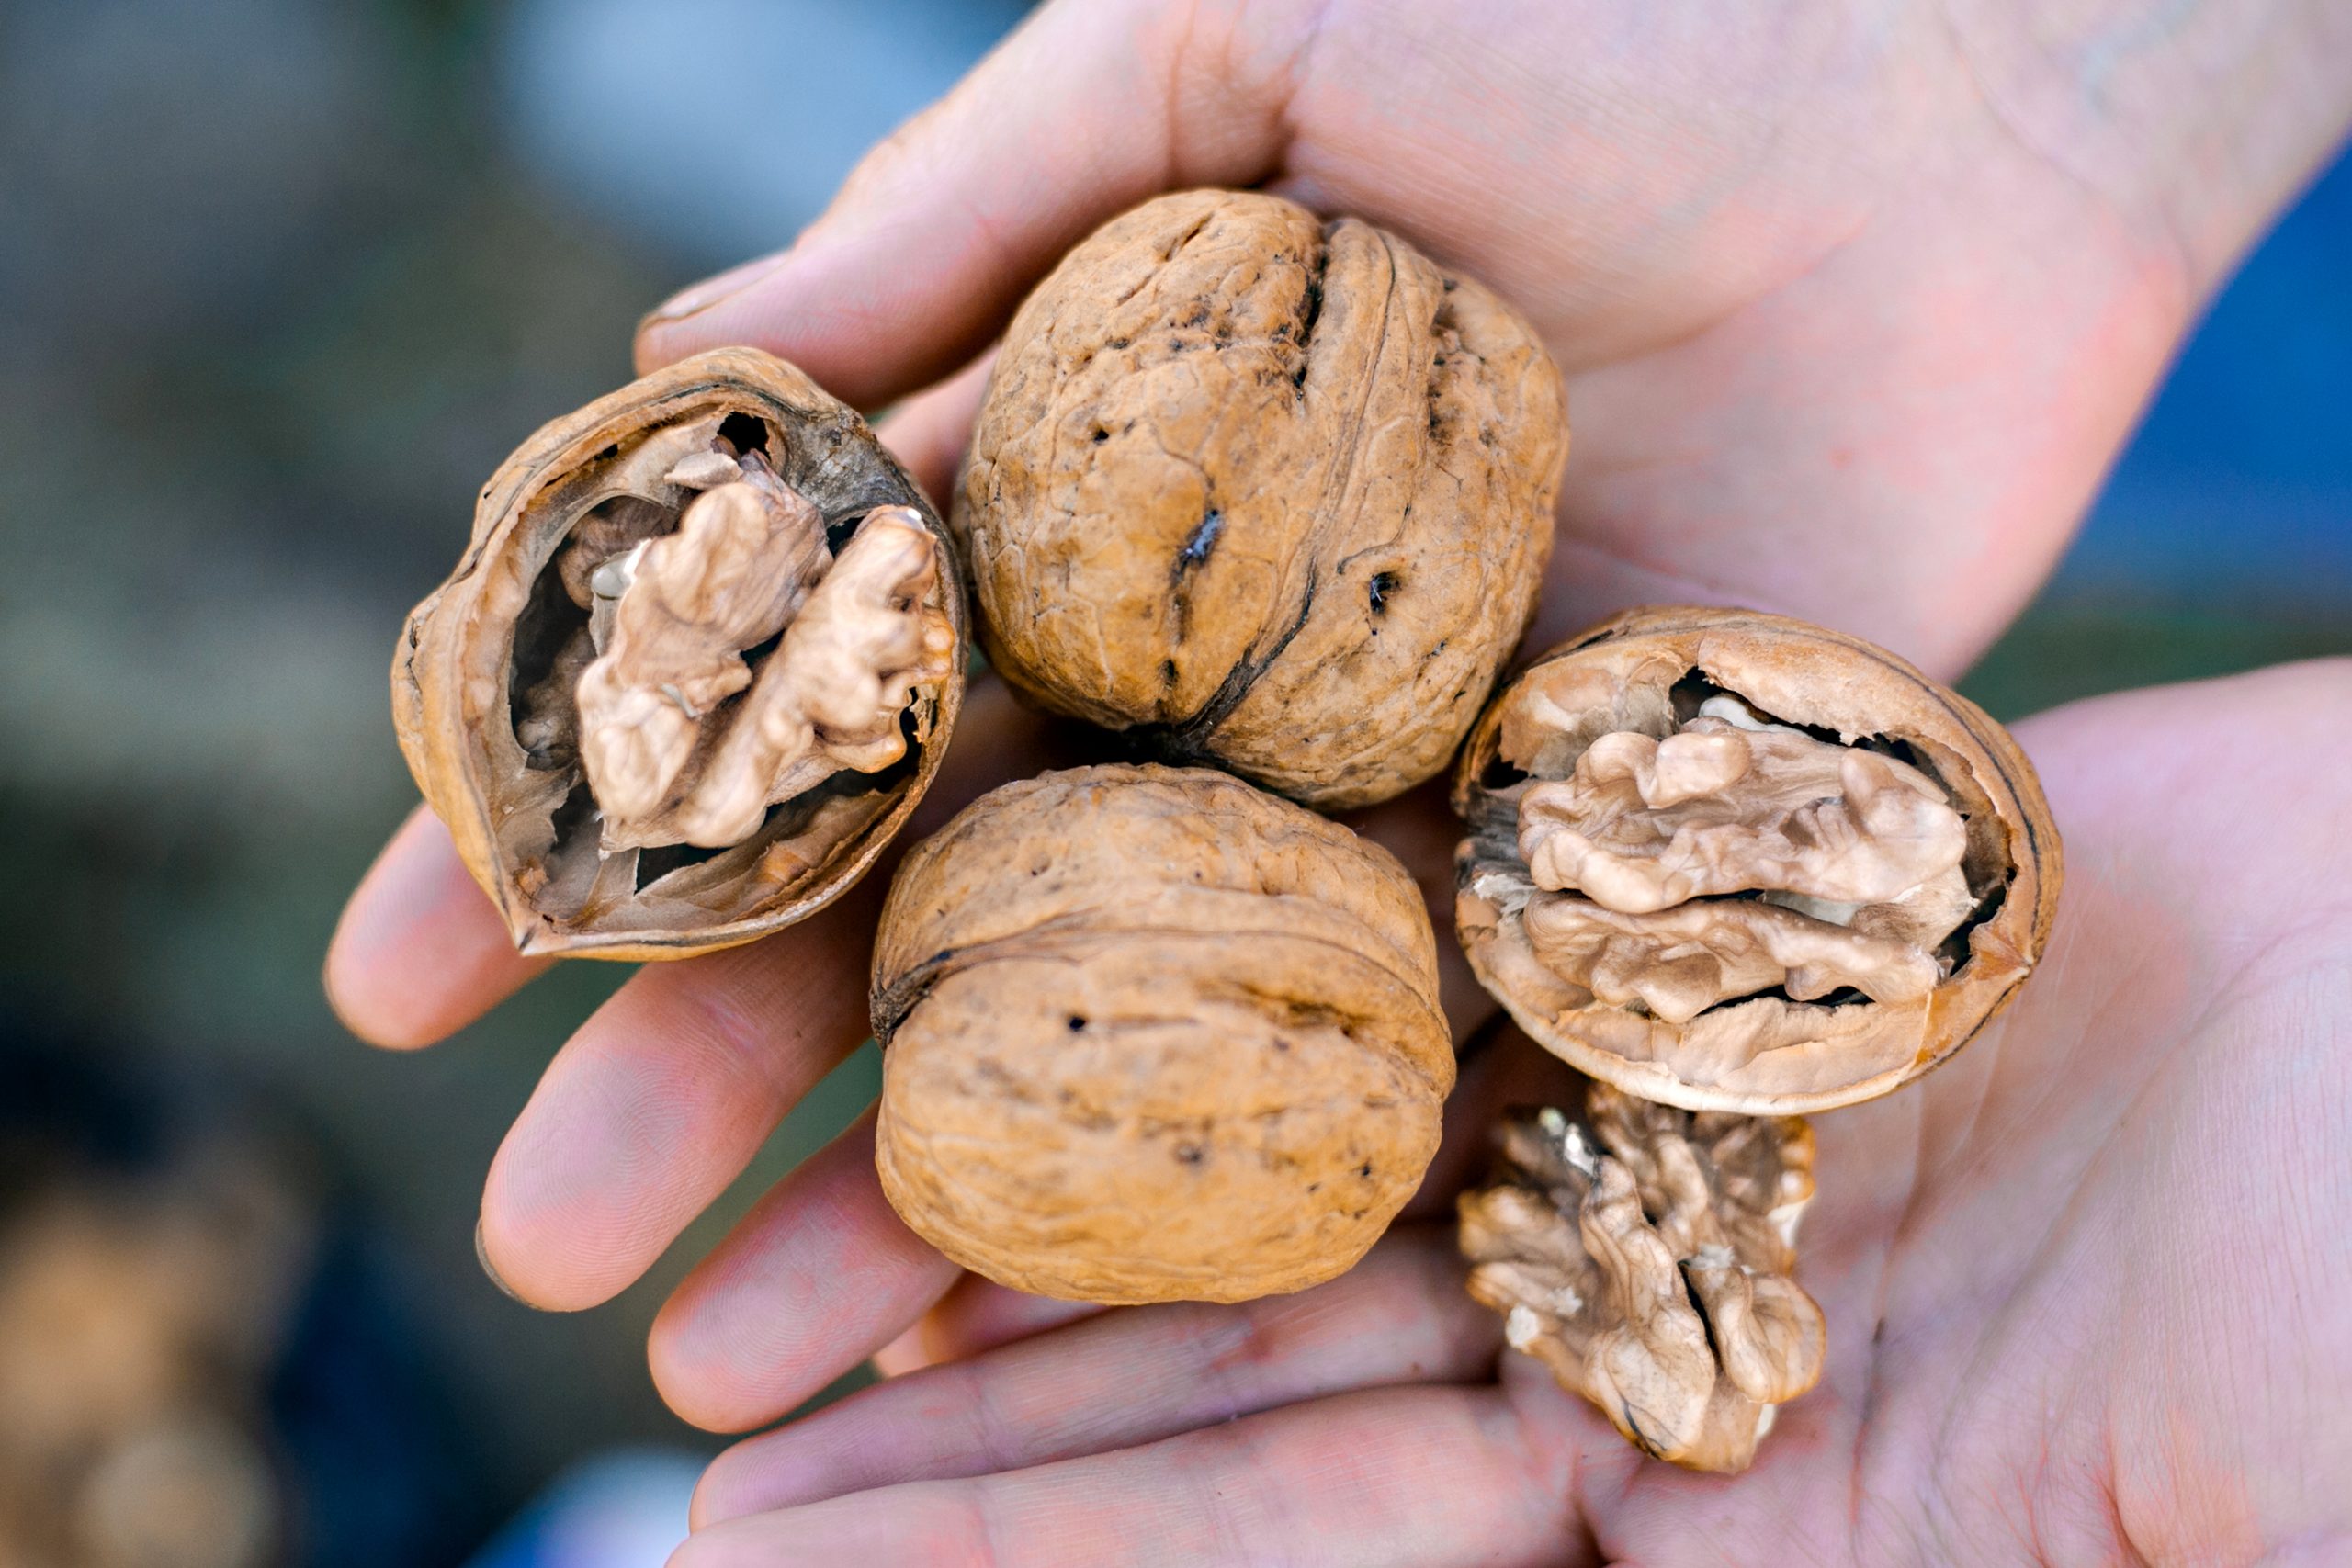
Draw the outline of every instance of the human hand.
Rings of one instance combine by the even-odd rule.
[[[1751,1472],[1727,1479],[1649,1462],[1531,1359],[1498,1353],[1498,1320],[1468,1303],[1445,1222],[1401,1224],[1350,1275],[1295,1298],[1114,1310],[998,1346],[1055,1308],[971,1285],[928,1349],[969,1357],[897,1378],[722,1455],[701,1486],[694,1537],[672,1565],[989,1562],[1008,1568],[1110,1562],[1483,1563],[2108,1561],[2334,1562],[2352,1539],[2352,660],[2082,703],[2020,727],[2068,836],[2069,879],[2053,946],[2017,1004],[1951,1065],[1893,1097],[1815,1118],[1820,1191],[1800,1239],[1800,1278],[1826,1310],[1831,1335],[1824,1382],[1782,1410]],[[1532,1046],[1479,1059],[1457,1092],[1468,1130],[1502,1100],[1559,1094]],[[1432,1176],[1432,1201],[1459,1179],[1459,1158]]]
[[[1947,14],[1894,14],[1874,27],[1797,5],[1706,19],[1645,6],[1272,4],[1238,7],[1068,0],[1043,12],[954,95],[869,159],[830,213],[782,258],[700,290],[643,333],[648,365],[727,341],[778,350],[854,400],[905,395],[982,348],[1023,291],[1067,244],[1118,209],[1171,185],[1259,182],[1391,225],[1528,310],[1569,372],[1577,429],[1540,642],[1628,601],[1731,598],[1810,615],[1880,638],[1947,674],[1994,635],[2043,572],[2207,281],[2308,164],[2322,132],[2273,135],[2217,197],[2191,200],[2140,166],[2181,141],[2148,106],[2177,66],[2165,49],[2109,51],[2113,125],[2049,107],[2065,46],[1984,11],[1947,33]],[[594,1305],[632,1281],[736,1175],[786,1109],[865,1032],[862,982],[880,873],[823,916],[756,947],[641,971],[564,1047],[494,1163],[483,1202],[483,1251],[515,1292],[551,1308]],[[861,1129],[795,1173],[685,1286],[655,1335],[655,1377],[682,1414],[723,1427],[774,1418],[898,1332],[954,1282],[955,1271],[898,1225],[880,1197]],[[336,1005],[357,1032],[388,1044],[422,1044],[468,1022],[530,976],[435,824],[422,816],[403,829],[352,903],[328,965]],[[915,831],[990,784],[1039,767],[1043,727],[979,688]],[[980,383],[970,372],[908,402],[888,434],[933,494],[944,494]],[[1439,889],[1453,829],[1427,800],[1377,814],[1373,826]],[[2096,152],[2089,172],[2052,164],[2015,130],[2021,101],[2043,131]],[[2281,52],[2272,34],[2244,26],[2248,72]],[[2264,100],[2292,129],[2296,94]]]

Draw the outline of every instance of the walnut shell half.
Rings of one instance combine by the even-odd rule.
[[[1130,733],[1139,750],[1172,762],[1213,761],[1317,807],[1343,808],[1384,799],[1442,772],[1528,623],[1549,550],[1566,434],[1561,378],[1532,326],[1480,285],[1447,273],[1396,237],[1351,219],[1325,223],[1296,204],[1268,195],[1198,190],[1158,198],[1114,220],[1075,248],[1020,309],[1004,339],[975,433],[954,520],[967,546],[987,653],[1016,690],[1044,707]]]
[[[1781,1404],[1814,1387],[1825,1364],[1826,1324],[1819,1307],[1793,1279],[1796,1224],[1815,1190],[1813,1134],[1804,1119],[1684,1111],[1653,1104],[1596,1081],[1588,1088],[1583,1116],[1554,1108],[1510,1112],[1498,1130],[1499,1166],[1490,1184],[1458,1199],[1461,1251],[1473,1266],[1466,1285],[1473,1298],[1504,1315],[1507,1343],[1544,1362],[1562,1386],[1592,1400],[1627,1438],[1648,1453],[1694,1470],[1744,1471]]]
[[[1871,644],[1784,617],[1728,609],[1651,608],[1619,616],[1541,658],[1506,685],[1475,728],[1458,768],[1453,800],[1469,831],[1457,854],[1457,933],[1480,980],[1535,1039],[1586,1073],[1645,1098],[1684,1108],[1762,1113],[1818,1111],[1882,1095],[1944,1060],[2004,1006],[2038,960],[2049,934],[2062,875],[2060,840],[2034,772],[2007,732],[1972,704]]]
[[[886,1055],[876,1156],[884,1191],[909,1226],[959,1263],[1021,1291],[1098,1302],[1235,1301],[1306,1288],[1344,1271],[1366,1250],[1417,1187],[1438,1145],[1441,1104],[1454,1077],[1450,1035],[1438,1003],[1435,940],[1416,885],[1388,852],[1323,818],[1208,770],[1111,765],[1054,773],[992,791],[908,853],[883,911],[873,965],[873,1019]]]
[[[481,492],[469,547],[451,578],[413,612],[394,655],[391,686],[397,734],[414,777],[524,952],[639,960],[683,956],[750,941],[806,917],[857,879],[904,821],[938,766],[962,695],[966,642],[963,599],[946,530],[912,481],[858,417],[787,363],[751,349],[724,349],[677,363],[540,429],[508,459]]]

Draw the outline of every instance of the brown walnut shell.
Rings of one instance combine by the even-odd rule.
[[[881,918],[873,969],[873,1024],[886,1052],[876,1161],[885,1192],[909,1226],[961,1265],[1027,1292],[1102,1302],[1235,1301],[1308,1287],[1345,1270],[1368,1248],[1415,1190],[1435,1151],[1454,1060],[1438,998],[1434,936],[1415,883],[1389,853],[1322,818],[1208,770],[1107,764],[1046,774],[986,795],[907,854]]]
[[[2062,880],[2061,844],[2034,771],[2007,732],[1977,707],[1890,653],[1851,637],[1780,616],[1721,608],[1648,608],[1623,615],[1541,657],[1507,684],[1475,727],[1457,770],[1453,801],[1469,831],[1457,854],[1457,933],[1480,980],[1532,1037],[1587,1074],[1643,1098],[1686,1109],[1782,1114],[1823,1110],[1883,1095],[1946,1059],[2007,1003],[2044,950]]]
[[[1044,707],[1130,734],[1140,750],[1172,762],[1213,761],[1295,799],[1329,810],[1386,799],[1442,771],[1528,624],[1550,547],[1567,434],[1560,376],[1531,325],[1479,284],[1449,274],[1395,236],[1350,218],[1325,223],[1298,205],[1270,195],[1198,190],[1158,198],[1112,221],[1078,246],[1024,303],[1006,333],[976,429],[954,519],[967,545],[986,651],[1014,689]]]
[[[395,652],[391,682],[397,736],[417,783],[524,952],[641,961],[678,957],[749,942],[807,917],[857,880],[904,822],[937,769],[961,699],[967,643],[964,603],[949,535],[917,487],[858,416],[787,363],[755,350],[731,347],[685,359],[548,423],[522,445],[482,489],[469,546],[453,575],[412,614]]]

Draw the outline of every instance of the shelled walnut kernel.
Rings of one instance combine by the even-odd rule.
[[[1543,1362],[1563,1386],[1585,1395],[1643,1451],[1695,1470],[1743,1471],[1780,1405],[1811,1389],[1822,1371],[1826,1330],[1818,1306],[1793,1280],[1795,1225],[1814,1190],[1812,1134],[1801,1118],[1678,1111],[1593,1082],[1580,1117],[1555,1108],[1511,1112],[1498,1128],[1499,1166],[1493,1182],[1459,1199],[1461,1248],[1472,1266],[1469,1293],[1504,1316],[1507,1343]]]

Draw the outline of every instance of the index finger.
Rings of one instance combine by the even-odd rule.
[[[1250,185],[1277,171],[1290,134],[1285,118],[1295,64],[1317,28],[1320,6],[1296,3],[1254,8],[1247,21],[1201,21],[1191,8],[1139,0],[1063,0],[1042,7],[941,99],[863,159],[826,212],[785,253],[733,269],[676,296],[639,327],[638,363],[650,368],[719,344],[751,344],[785,355],[844,400],[873,407],[946,374],[996,335],[1020,299],[1071,244],[1113,215],[1159,192],[1197,185]]]

